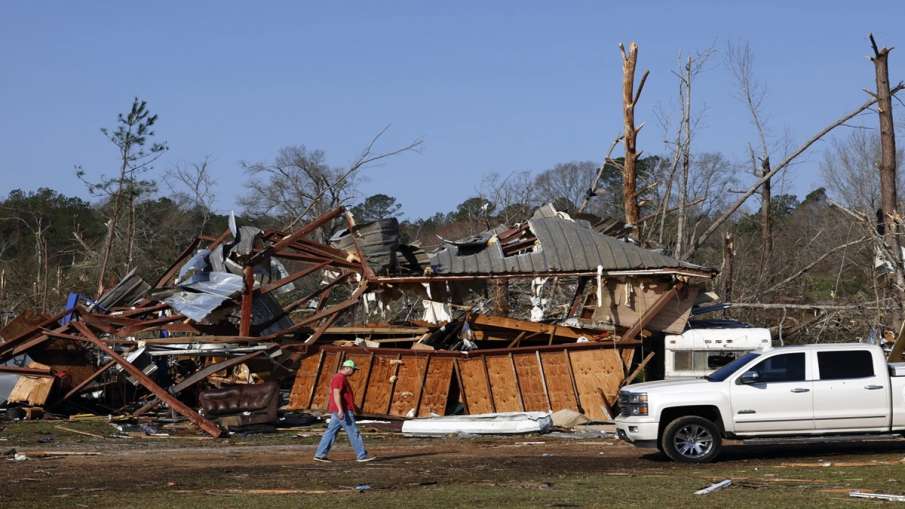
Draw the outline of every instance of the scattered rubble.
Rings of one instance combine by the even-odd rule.
[[[467,239],[447,241],[433,252],[401,241],[395,219],[359,224],[344,209],[335,209],[289,233],[237,225],[234,218],[220,237],[197,237],[156,281],[149,283],[132,271],[97,299],[72,294],[65,309],[52,316],[25,312],[0,331],[0,372],[19,376],[7,402],[25,418],[77,414],[112,415],[121,423],[172,422],[176,414],[215,438],[232,429],[277,423],[286,411],[324,412],[326,404],[326,383],[343,360],[352,359],[363,369],[351,379],[363,416],[400,419],[468,414],[477,419],[462,418],[413,420],[405,424],[487,422],[481,414],[545,415],[554,414],[562,427],[613,418],[619,388],[639,375],[662,348],[663,334],[682,332],[693,306],[704,298],[700,283],[716,275],[714,270],[682,262],[599,232],[589,221],[569,217],[547,205],[526,223],[500,226]],[[510,307],[509,287],[531,284],[530,308],[499,314]]]

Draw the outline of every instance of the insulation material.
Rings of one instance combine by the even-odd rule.
[[[403,434],[410,434],[421,435],[462,433],[469,434],[506,434],[545,433],[550,431],[553,425],[552,418],[545,412],[511,412],[464,416],[433,417],[433,418],[409,420],[403,423],[402,430]]]

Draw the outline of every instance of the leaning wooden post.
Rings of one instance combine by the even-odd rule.
[[[244,281],[244,291],[242,295],[241,304],[240,326],[239,335],[245,337],[250,336],[253,310],[254,274],[254,267],[250,264],[243,267]]]

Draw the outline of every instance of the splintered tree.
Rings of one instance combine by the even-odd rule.
[[[890,87],[888,64],[888,57],[892,48],[879,48],[872,34],[868,35],[874,54],[871,59],[875,66],[876,93],[870,93],[877,102],[880,130],[880,144],[881,152],[879,164],[880,182],[880,196],[883,230],[887,253],[894,268],[894,291],[897,297],[897,315],[895,319],[900,323],[903,319],[903,311],[905,311],[905,279],[901,249],[898,234],[900,218],[897,213],[896,164],[896,151],[892,104],[891,100],[893,92]],[[901,358],[905,340],[900,333],[893,351],[890,355],[890,360],[897,360]],[[900,82],[897,90],[903,86]]]
[[[106,233],[101,254],[98,274],[97,295],[103,293],[105,276],[114,248],[114,242],[122,214],[126,213],[125,252],[125,270],[131,268],[134,258],[136,222],[136,205],[140,195],[152,192],[155,183],[138,178],[152,169],[152,163],[160,157],[167,149],[166,143],[150,142],[155,134],[152,129],[158,118],[147,109],[147,102],[134,98],[130,111],[126,114],[119,114],[116,129],[101,128],[101,132],[117,147],[119,154],[119,171],[116,177],[102,177],[99,182],[88,182],[84,169],[77,167],[76,175],[85,183],[92,194],[104,196],[112,207],[106,223]]]
[[[623,44],[619,45],[623,63],[623,97],[624,129],[623,140],[625,148],[625,156],[623,164],[623,198],[626,224],[631,236],[635,239],[639,238],[640,211],[636,181],[636,162],[638,158],[638,153],[636,147],[637,134],[643,126],[635,127],[634,110],[650,71],[645,70],[636,91],[634,87],[634,81],[637,62],[638,48],[636,43],[632,42],[627,54]]]
[[[869,37],[874,54],[871,60],[875,65],[876,93],[870,93],[877,101],[879,119],[881,155],[879,164],[880,182],[880,197],[886,241],[897,258],[896,263],[901,263],[899,251],[896,247],[899,243],[896,236],[896,225],[895,221],[897,204],[896,173],[896,149],[888,65],[888,57],[892,48],[879,48],[872,34]]]

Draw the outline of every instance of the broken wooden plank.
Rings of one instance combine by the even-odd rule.
[[[93,344],[115,361],[142,385],[164,402],[172,409],[185,417],[190,421],[215,438],[220,436],[222,432],[218,426],[183,403],[157,384],[140,370],[129,362],[93,333],[85,324],[75,320],[72,325],[84,335],[82,340]]]

